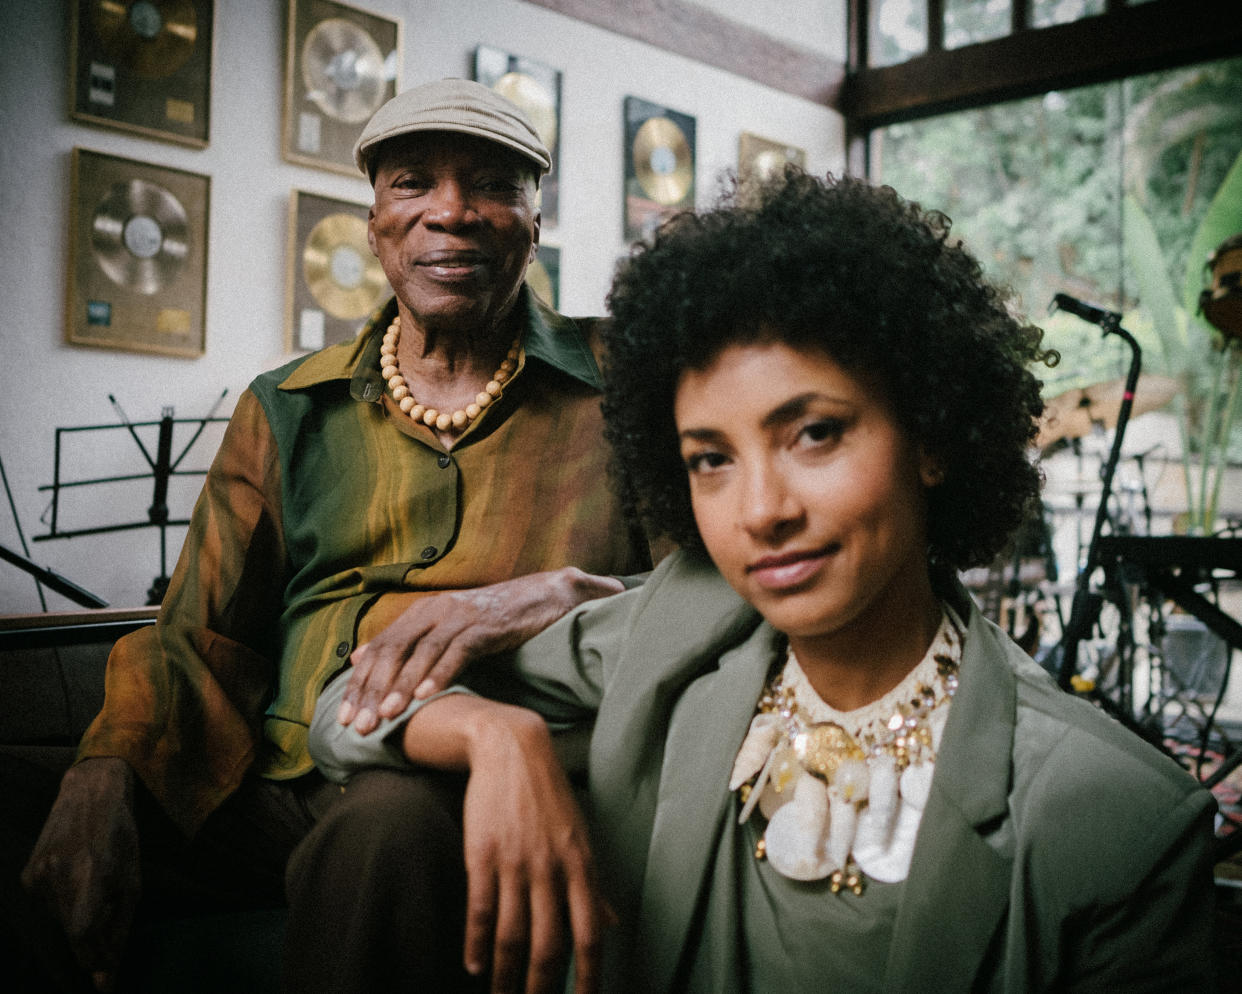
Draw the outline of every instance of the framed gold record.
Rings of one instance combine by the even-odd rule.
[[[205,351],[206,271],[210,179],[206,176],[75,147],[73,151],[67,319],[67,337],[70,343],[181,356],[199,356]]]
[[[695,118],[633,97],[626,97],[624,102],[625,158],[624,204],[625,238],[648,240],[662,221],[673,213],[693,207],[695,194]]]
[[[367,240],[367,205],[294,189],[290,202],[287,289],[286,347],[289,352],[310,351],[354,338],[372,310],[393,293],[378,260],[371,252]]]
[[[198,147],[207,146],[209,138],[213,42],[214,0],[71,0],[70,56],[71,116],[76,120],[135,132],[151,137]]]
[[[544,227],[557,224],[559,209],[559,176],[561,72],[538,62],[494,48],[480,45],[475,52],[474,78],[505,96],[524,110],[549,151],[552,163],[550,171],[543,179],[540,189],[540,206]]]
[[[402,22],[331,0],[289,0],[287,16],[285,78],[282,151],[286,160],[359,177],[352,155],[353,146],[370,116],[399,90],[402,55]]]
[[[739,137],[738,170],[739,180],[744,183],[762,182],[779,176],[786,165],[791,164],[804,169],[806,165],[806,153],[803,149],[759,136],[749,132],[742,132]]]

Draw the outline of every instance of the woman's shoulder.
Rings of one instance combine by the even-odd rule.
[[[1210,845],[1210,813],[1214,808],[1213,797],[1170,757],[1088,701],[1065,692],[1031,659],[1015,661],[1016,699],[1010,808],[1017,847],[1033,865],[1046,861],[1049,874],[1065,881],[1076,876],[1081,887],[1089,877],[1099,890],[1125,893],[1167,851]]]

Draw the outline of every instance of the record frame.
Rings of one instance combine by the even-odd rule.
[[[624,236],[626,241],[649,241],[662,221],[673,214],[694,207],[696,183],[696,121],[693,116],[664,107],[633,96],[625,96],[623,104],[624,141],[623,146],[624,169],[623,198]],[[677,173],[687,166],[689,171],[680,173],[686,180],[678,198],[670,201],[657,200],[644,186],[637,162],[644,125],[661,118],[675,129],[684,141],[684,161],[678,162],[675,153],[666,148],[661,168],[652,167],[651,171],[661,179]],[[673,170],[665,171],[669,154],[673,155]],[[654,150],[649,159],[654,160]]]
[[[507,77],[518,74],[526,77],[546,93],[551,103],[550,136],[532,115],[532,122],[550,151],[551,167],[540,183],[539,201],[542,223],[546,226],[556,226],[559,218],[559,196],[561,129],[562,72],[531,59],[513,54],[491,46],[478,45],[474,54],[474,80],[502,92],[501,81]]]
[[[286,20],[284,90],[282,130],[282,154],[286,161],[356,177],[360,174],[353,160],[353,147],[371,114],[400,90],[403,55],[403,22],[333,0],[288,0]],[[382,58],[378,87],[364,88],[348,109],[351,120],[342,119],[325,108],[326,96],[313,91],[308,85],[306,76],[314,67],[308,65],[303,52],[313,32],[324,38],[325,22],[330,22],[346,31],[364,34],[374,46],[373,57],[377,54]]]
[[[199,357],[205,353],[208,228],[210,211],[210,176],[77,147],[72,150],[69,248],[65,337],[72,344],[185,357]],[[139,209],[122,221],[114,209],[119,200],[136,199],[139,192],[153,198],[156,205],[168,205],[170,197],[183,215],[164,222]],[[125,284],[107,273],[104,251],[111,237],[114,255],[139,267],[139,275],[149,281],[164,279],[163,284],[149,290]],[[160,243],[149,250],[150,238],[158,231]],[[131,234],[140,251],[131,250]]]
[[[806,153],[804,149],[748,132],[741,132],[739,136],[738,159],[738,171],[739,181],[745,184],[764,180],[774,175],[773,169],[782,168],[787,163],[795,165],[802,169],[806,168]]]
[[[147,137],[199,148],[208,146],[210,134],[212,67],[214,63],[214,0],[176,0],[195,14],[195,41],[183,62],[164,76],[153,78],[118,58],[117,46],[143,36],[128,17],[126,23],[134,32],[122,39],[104,37],[98,18],[92,16],[92,6],[98,15],[99,0],[71,0],[69,59],[69,117],[80,122],[133,132]],[[133,10],[132,0],[127,0],[126,13]],[[143,8],[160,12],[156,4]]]
[[[370,205],[294,188],[290,195],[286,288],[285,350],[301,354],[355,338],[373,308],[384,303],[393,293],[375,257],[368,254],[365,260],[375,267],[381,286],[374,301],[359,317],[351,319],[333,315],[315,295],[305,271],[307,241],[317,225],[337,214],[359,219],[365,226]]]

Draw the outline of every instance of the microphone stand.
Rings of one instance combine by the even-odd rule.
[[[1072,679],[1076,671],[1079,644],[1086,635],[1091,623],[1090,577],[1098,564],[1098,543],[1106,516],[1113,478],[1120,455],[1124,435],[1133,404],[1134,395],[1141,369],[1141,349],[1133,335],[1120,326],[1120,315],[1101,310],[1096,318],[1104,337],[1115,333],[1129,345],[1132,355],[1111,449],[1102,476],[1102,490],[1084,565],[1078,574],[1069,623],[1063,633],[1061,662],[1058,681],[1063,689],[1072,690]]]

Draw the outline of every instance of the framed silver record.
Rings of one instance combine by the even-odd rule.
[[[67,340],[74,344],[184,356],[199,356],[205,351],[206,269],[210,181],[207,176],[75,147],[73,151],[67,318]]]
[[[71,0],[70,54],[71,116],[78,121],[131,131],[150,137],[198,147],[207,146],[209,137],[213,43],[214,0]]]
[[[286,349],[291,352],[310,351],[351,339],[360,331],[370,312],[393,294],[379,261],[370,251],[367,236],[368,205],[294,189],[290,200],[287,286]]]
[[[369,117],[399,90],[402,55],[402,22],[331,0],[289,0],[287,16],[282,154],[289,161],[355,176],[360,175],[352,159],[352,148]]]

